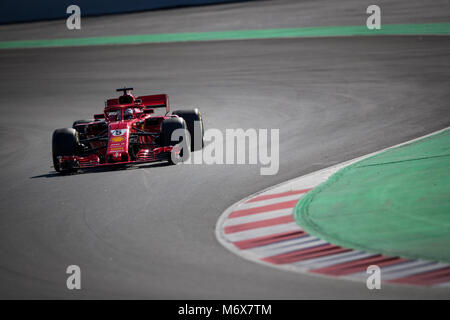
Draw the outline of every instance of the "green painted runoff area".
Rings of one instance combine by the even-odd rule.
[[[151,34],[95,37],[81,38],[43,39],[18,40],[10,41],[0,41],[0,49],[15,49],[49,47],[83,46],[98,45],[116,45],[150,43],[164,43],[198,41],[241,40],[283,38],[320,37],[357,36],[396,35],[450,35],[450,22],[443,22],[441,23],[415,24],[400,24],[382,25],[380,29],[369,30],[365,25],[351,26],[336,26],[270,29],[252,30],[242,30],[199,32],[177,33]]]
[[[296,205],[294,212],[296,222],[309,233],[336,245],[388,255],[445,262],[450,262],[450,130],[446,130],[429,137],[385,151],[344,168],[333,175],[325,182],[305,195]]]

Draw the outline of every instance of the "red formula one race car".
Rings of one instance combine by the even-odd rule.
[[[80,169],[112,165],[121,165],[145,163],[159,161],[167,161],[171,164],[187,159],[191,150],[198,150],[204,147],[203,136],[204,132],[202,118],[198,109],[173,111],[169,116],[170,110],[168,96],[164,94],[151,95],[135,97],[130,93],[133,88],[122,88],[115,91],[124,93],[118,98],[108,99],[105,103],[104,113],[94,115],[94,119],[88,120],[79,120],[74,122],[72,128],[56,129],[53,134],[52,143],[53,163],[56,171],[64,173],[76,171]],[[155,115],[156,108],[164,108],[164,115]]]

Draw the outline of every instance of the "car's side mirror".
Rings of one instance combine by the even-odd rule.
[[[154,113],[154,109],[152,109],[148,108],[150,109],[145,109],[142,111],[146,114],[153,114]]]
[[[145,114],[142,112],[135,112],[135,116],[138,120],[139,119]]]

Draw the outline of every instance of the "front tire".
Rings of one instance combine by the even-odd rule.
[[[171,155],[169,159],[169,164],[175,164],[181,161],[184,161],[188,159],[190,154],[190,142],[188,138],[187,130],[185,121],[181,118],[175,117],[163,120],[161,124],[161,146],[174,146],[181,143],[183,146],[178,159],[175,162]],[[172,141],[172,136],[173,132],[178,129],[183,130],[183,134],[179,137],[178,141]]]
[[[56,129],[53,134],[52,139],[52,156],[53,160],[54,168],[57,172],[63,172],[74,171],[77,169],[69,168],[61,168],[60,163],[59,165],[58,157],[63,156],[75,156],[77,153],[77,149],[79,144],[78,139],[78,134],[76,130],[72,128],[63,128],[61,129]]]

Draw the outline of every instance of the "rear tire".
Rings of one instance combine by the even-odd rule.
[[[173,112],[172,114],[177,115],[185,120],[187,127],[191,137],[191,150],[195,151],[200,150],[204,147],[204,129],[201,112],[196,108],[192,110],[178,110]],[[194,125],[196,121],[200,123],[200,127]]]
[[[190,141],[188,141],[188,137],[186,125],[185,121],[181,118],[176,117],[172,118],[164,119],[161,125],[161,138],[160,136],[162,146],[174,146],[184,141],[186,141],[180,153],[180,157],[179,161],[174,161],[170,156],[169,161],[170,164],[175,164],[181,161],[184,161],[188,159],[190,154]],[[182,129],[183,133],[178,141],[171,141],[172,133],[178,129]]]
[[[52,139],[52,155],[54,167],[57,172],[62,172],[75,171],[78,169],[65,168],[61,168],[57,158],[61,156],[74,156],[77,154],[78,140],[78,134],[76,130],[72,128],[64,128],[60,129],[56,129],[53,134]]]

